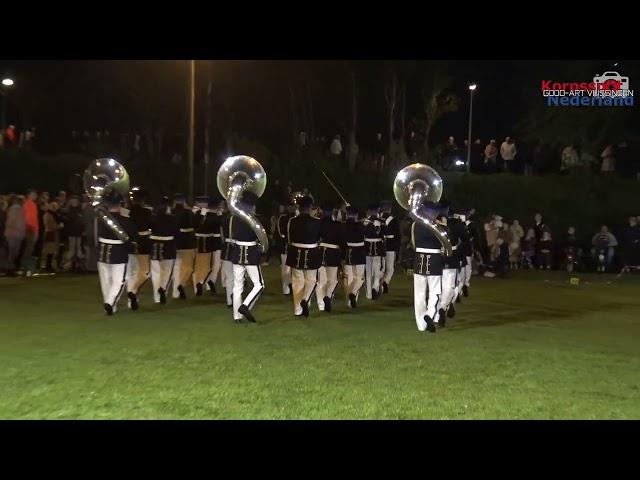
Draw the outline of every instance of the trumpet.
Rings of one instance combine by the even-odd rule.
[[[110,213],[108,209],[104,203],[106,198],[113,193],[120,195],[124,199],[128,196],[130,182],[128,173],[122,164],[111,158],[101,158],[93,161],[84,172],[83,177],[83,186],[85,191],[92,201],[92,205],[105,225],[111,229],[119,239],[125,242],[129,242],[129,236]]]
[[[440,229],[434,221],[420,212],[420,208],[424,200],[438,202],[442,196],[443,182],[439,174],[432,168],[423,164],[416,163],[408,166],[399,171],[395,178],[393,188],[395,197],[400,206],[409,212],[409,216],[423,225],[435,235],[442,245],[447,256],[453,255],[453,248],[446,232]]]
[[[269,243],[266,231],[257,218],[250,213],[239,208],[238,203],[243,193],[248,191],[259,197],[264,193],[267,181],[266,173],[260,163],[252,157],[242,155],[227,158],[217,173],[217,184],[220,194],[227,200],[229,211],[234,215],[249,225],[255,233],[261,245],[264,254],[268,251]]]

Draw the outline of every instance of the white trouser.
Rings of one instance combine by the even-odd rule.
[[[350,306],[349,299],[349,295],[353,293],[356,297],[356,301],[358,298],[359,292],[365,280],[364,278],[365,274],[365,265],[344,265],[345,275],[345,279],[344,283],[345,287],[345,294],[347,306]]]
[[[244,265],[232,264],[233,272],[233,310],[234,320],[240,320],[244,317],[237,311],[241,305],[245,305],[251,310],[255,304],[261,293],[264,289],[264,282],[259,265]],[[245,272],[249,277],[253,284],[253,288],[242,302],[242,294],[244,287]]]
[[[326,297],[333,298],[338,282],[338,267],[329,267],[321,266],[318,270],[318,277],[316,294],[318,307],[320,311],[324,311],[324,298]]]
[[[291,270],[292,274],[292,282],[294,313],[296,315],[302,314],[302,308],[300,304],[302,300],[306,300],[310,308],[310,300],[316,286],[318,270],[317,269],[311,270],[304,270],[292,268]]]
[[[457,274],[456,276],[455,291],[455,295],[456,297],[461,294],[462,287],[464,283],[464,272],[466,269],[466,267],[460,267],[456,270]]]
[[[179,298],[179,292],[178,287],[181,286],[185,287],[193,273],[196,251],[195,249],[184,249],[180,250],[177,250],[173,280],[173,298]]]
[[[456,285],[457,269],[443,269],[441,287],[441,291],[442,293],[439,306],[439,309],[443,309],[446,312],[449,306],[454,299],[456,294]]]
[[[97,262],[98,270],[103,299],[103,303],[111,305],[115,314],[117,303],[124,289],[126,278],[127,264],[109,264],[101,262]]]
[[[227,260],[222,260],[222,269],[221,280],[226,292],[226,297],[227,305],[232,305],[233,301],[232,299],[234,282],[233,263]]]
[[[281,264],[282,293],[286,295],[290,293],[289,286],[292,282],[291,271],[291,267],[286,265],[287,254],[280,254]]]
[[[438,305],[441,292],[441,276],[431,275],[427,276],[414,274],[414,303],[416,324],[419,331],[425,331],[427,326],[423,316],[427,315],[433,320],[438,309]]]
[[[472,273],[472,257],[470,256],[466,256],[467,264],[465,268],[464,277],[464,283],[468,288],[470,285],[470,281]]]
[[[366,256],[366,266],[365,270],[366,282],[366,299],[372,299],[372,289],[373,289],[379,292],[380,286],[380,281],[383,275],[382,268],[382,257],[378,256]]]
[[[387,251],[385,256],[384,267],[384,276],[382,281],[388,285],[389,285],[392,277],[394,273],[395,265],[396,251]]]
[[[130,254],[128,257],[128,264],[127,269],[128,273],[126,282],[127,292],[131,292],[137,295],[139,290],[148,279],[150,275],[150,255],[134,254]]]
[[[205,279],[204,284],[206,289],[209,290],[211,289],[207,282],[211,281],[215,285],[217,282],[219,273],[221,277],[223,276],[221,274],[222,261],[221,258],[221,250],[215,250],[213,253],[212,266],[209,274],[207,278]],[[221,278],[221,282],[224,283],[222,278]]]
[[[167,260],[150,260],[151,268],[151,276],[154,293],[154,303],[160,303],[160,296],[157,290],[161,288],[167,292],[172,278],[175,262],[174,258]]]

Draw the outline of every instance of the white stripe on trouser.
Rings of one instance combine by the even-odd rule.
[[[387,251],[385,256],[384,269],[384,276],[382,281],[388,285],[389,285],[392,277],[394,273],[396,251]]]
[[[160,298],[158,291],[159,288],[163,288],[166,292],[172,279],[175,261],[174,259],[169,259],[165,260],[150,260],[151,268],[151,276],[153,288],[154,302],[159,304]]]
[[[100,262],[97,263],[98,270],[103,299],[103,303],[111,305],[114,313],[116,312],[117,303],[124,288],[126,277],[126,270],[127,264],[111,264]]]
[[[207,279],[211,272],[213,259],[213,252],[205,253],[197,252],[195,259],[193,273],[193,280],[194,292],[197,292],[196,284],[205,284]]]
[[[177,251],[175,264],[175,268],[173,276],[173,298],[179,298],[179,293],[178,286],[186,286],[193,272],[196,250],[194,249],[183,249]]]
[[[287,254],[280,254],[281,264],[282,294],[290,294],[289,286],[292,282],[291,273],[291,267],[286,265]]]
[[[224,260],[222,262],[222,269],[221,280],[226,292],[226,297],[227,305],[232,305],[233,301],[233,288],[234,282],[233,265],[232,261]]]
[[[300,304],[302,300],[306,300],[311,307],[310,300],[316,286],[318,269],[303,270],[291,268],[293,296],[294,314],[298,315],[302,314],[302,308]]]
[[[212,264],[210,272],[204,282],[207,290],[211,289],[208,284],[210,280],[214,285],[217,283],[218,277],[221,271],[222,262],[221,257],[221,250],[217,250],[213,252],[212,260]],[[221,280],[222,283],[222,277]]]
[[[344,265],[345,274],[345,278],[344,282],[346,302],[347,306],[350,306],[349,299],[349,294],[354,294],[357,301],[359,294],[359,292],[365,280],[365,265]]]
[[[383,275],[381,260],[381,257],[377,256],[366,256],[366,265],[365,269],[366,285],[366,298],[372,299],[372,288],[379,292],[380,288],[380,281]]]
[[[441,292],[441,276],[431,275],[427,276],[414,274],[414,303],[416,324],[419,331],[425,331],[427,326],[423,316],[427,315],[433,320],[437,311],[439,299]]]
[[[246,305],[251,311],[264,287],[260,267],[256,265],[242,265],[232,264],[233,270],[233,314],[235,320],[240,320],[244,317],[237,311],[241,305]],[[242,302],[242,294],[244,286],[245,271],[253,284],[252,289]]]
[[[150,275],[150,255],[136,254],[130,254],[128,257],[128,264],[127,271],[128,269],[127,282],[127,292],[131,292],[137,295],[139,290],[148,279]]]
[[[442,309],[446,312],[450,304],[454,300],[456,293],[456,283],[457,269],[443,269],[441,287],[442,294],[438,308]]]
[[[464,284],[468,287],[470,286],[470,281],[472,273],[472,259],[471,255],[466,257],[467,263],[465,270],[464,280]]]
[[[338,267],[331,267],[321,266],[318,270],[318,277],[316,294],[318,307],[320,311],[324,311],[324,297],[334,298],[333,297],[338,281]]]

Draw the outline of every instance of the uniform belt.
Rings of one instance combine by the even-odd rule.
[[[237,245],[242,246],[255,246],[259,243],[256,241],[240,241],[236,240],[233,242]]]
[[[152,240],[163,241],[169,241],[174,240],[174,236],[159,236],[151,235],[150,239]]]
[[[331,244],[322,242],[321,244],[320,242],[320,247],[330,248],[331,249],[339,249],[339,246],[336,244]]]
[[[139,237],[140,236],[144,236],[151,235],[151,231],[149,230],[145,230],[147,231],[142,231],[138,232]]]
[[[229,238],[226,238],[225,241],[227,243],[234,243],[234,240]]]
[[[416,248],[416,252],[419,253],[442,253],[441,249],[437,249],[421,248]]]
[[[392,239],[396,236],[394,235],[384,235],[384,238],[387,239]]]
[[[365,241],[368,242],[374,243],[376,242],[380,242],[383,240],[380,238],[365,238]]]
[[[123,244],[125,243],[121,240],[115,239],[108,239],[100,237],[99,238],[99,242],[107,244],[112,244],[114,245],[119,244]]]
[[[292,246],[299,248],[306,249],[318,248],[318,243],[307,244],[303,243],[298,243],[292,242]]]
[[[192,228],[180,228],[180,232],[183,233],[189,233],[194,231],[194,229]]]
[[[347,246],[352,247],[362,247],[364,246],[364,242],[360,242],[354,243],[347,242]]]
[[[216,236],[216,234],[210,233],[196,233],[195,236],[201,238],[210,238]],[[220,234],[217,234],[217,236],[220,236]]]

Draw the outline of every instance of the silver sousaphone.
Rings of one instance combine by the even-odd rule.
[[[266,173],[260,163],[252,157],[242,155],[227,158],[219,170],[217,176],[217,185],[221,195],[227,200],[229,210],[231,214],[239,218],[250,226],[255,233],[261,245],[264,254],[268,251],[269,243],[266,231],[259,221],[252,214],[241,209],[238,204],[244,192],[250,192],[259,197],[264,193],[267,181]]]
[[[125,200],[128,195],[130,182],[128,173],[122,164],[111,158],[101,158],[93,161],[84,172],[83,177],[83,186],[87,194],[90,198],[93,206],[99,217],[115,234],[118,238],[124,242],[129,242],[129,236],[110,213],[108,208],[105,204],[106,198],[112,193],[117,193]]]
[[[423,225],[435,235],[442,245],[447,256],[453,255],[453,248],[446,232],[440,229],[433,219],[424,214],[421,207],[424,200],[438,202],[442,196],[443,188],[443,181],[439,174],[432,168],[423,164],[416,163],[408,166],[399,171],[395,178],[393,188],[395,198],[402,208],[409,211],[409,216]]]

